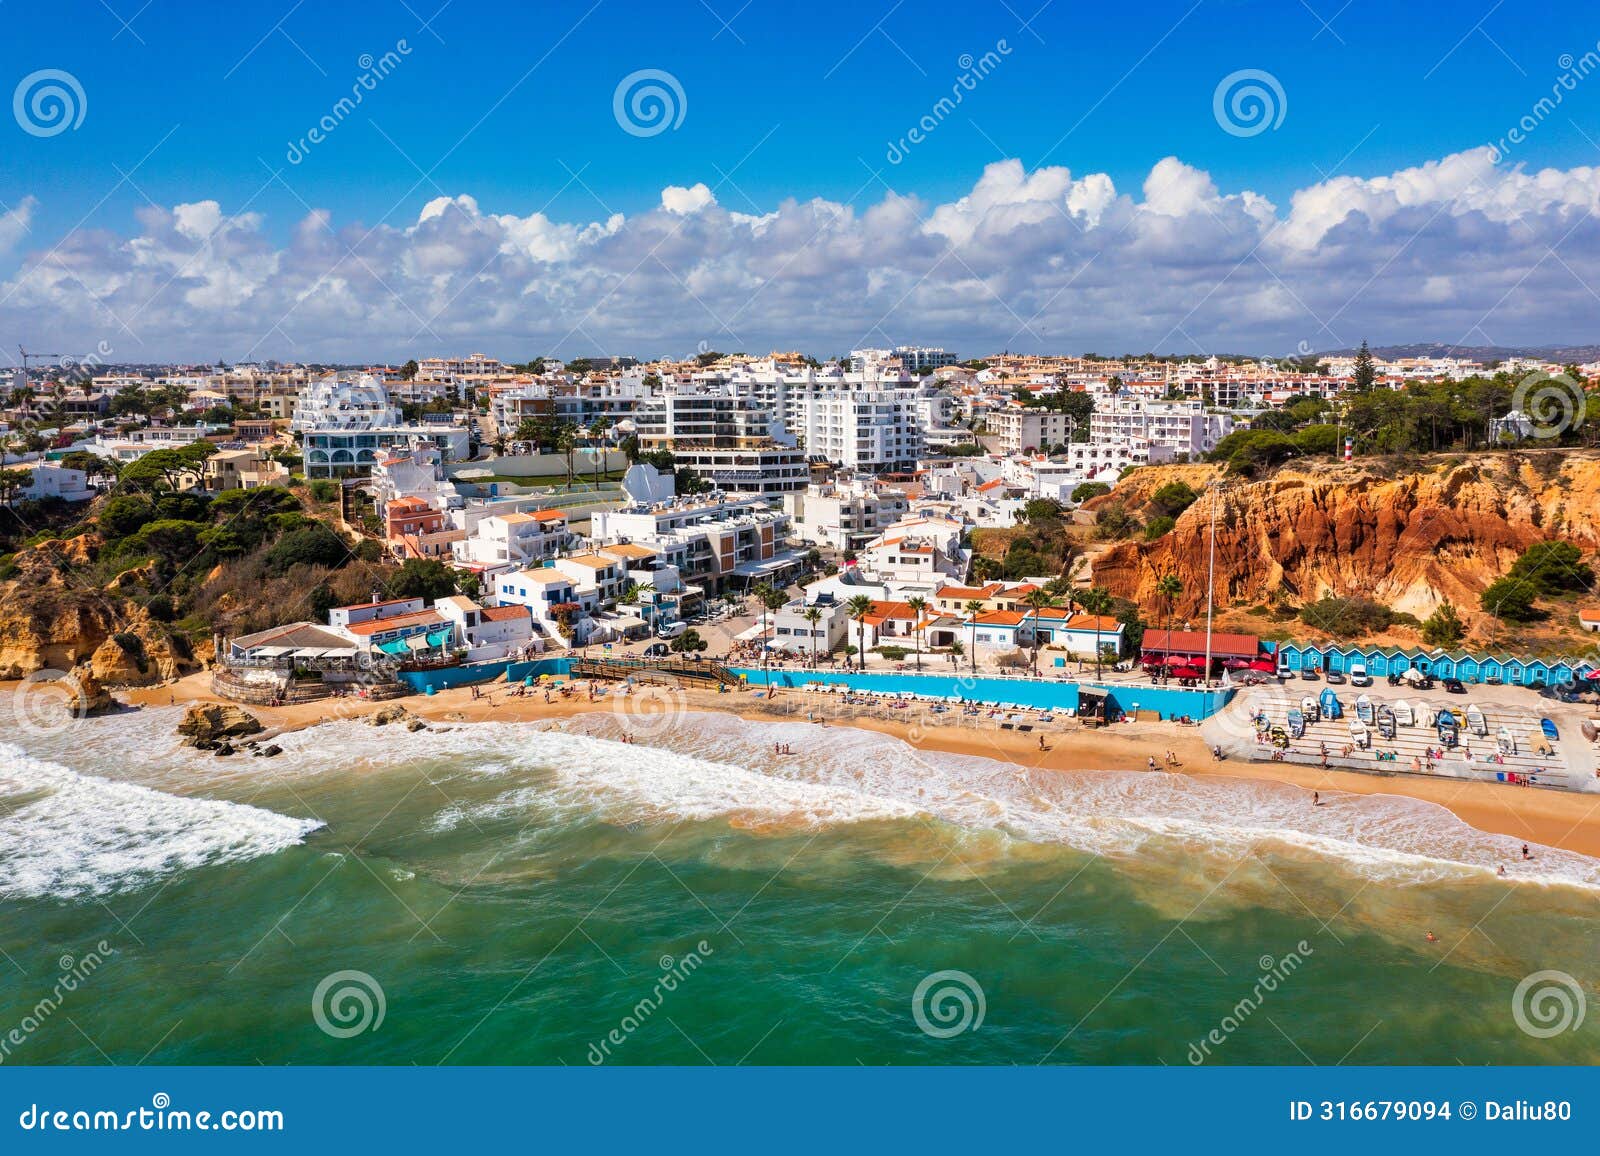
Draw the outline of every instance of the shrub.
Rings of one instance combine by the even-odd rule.
[[[1085,482],[1075,487],[1071,494],[1071,500],[1075,503],[1082,503],[1096,497],[1111,493],[1111,487],[1105,483],[1095,482]]]
[[[267,573],[273,576],[281,575],[291,567],[302,564],[335,568],[343,564],[349,555],[349,548],[341,537],[322,523],[314,522],[284,534],[265,554],[264,561]]]
[[[1344,597],[1329,596],[1308,604],[1301,609],[1299,616],[1302,621],[1339,638],[1355,638],[1384,630],[1397,622],[1397,615],[1389,607],[1370,599],[1358,596]]]
[[[1163,536],[1172,530],[1175,525],[1176,519],[1171,516],[1162,515],[1151,519],[1145,526],[1145,536],[1147,540],[1154,540]]]

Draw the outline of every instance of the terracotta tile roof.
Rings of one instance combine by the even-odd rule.
[[[409,629],[421,626],[445,625],[447,620],[437,612],[432,610],[424,610],[349,625],[345,628],[351,635],[364,636],[400,629]]]
[[[527,618],[531,618],[531,611],[528,607],[520,605],[486,607],[482,609],[482,618],[487,621],[504,621]]]
[[[975,615],[970,621],[976,625],[1016,626],[1023,622],[1026,615],[1018,611],[1004,610],[992,610]]]

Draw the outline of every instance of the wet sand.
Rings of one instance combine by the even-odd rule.
[[[1198,729],[1170,723],[1131,723],[1100,729],[1043,730],[1046,749],[1040,750],[1038,734],[1002,730],[992,723],[925,726],[889,719],[859,718],[823,724],[869,729],[907,741],[918,748],[1001,760],[1032,768],[1070,771],[1145,770],[1152,756],[1159,770],[1290,784],[1311,792],[1401,796],[1436,803],[1481,830],[1600,858],[1600,795],[1397,774],[1381,776],[1288,764],[1214,760]],[[533,721],[564,718],[597,711],[616,712],[626,726],[627,710],[606,694],[591,702],[582,682],[569,699],[555,694],[548,705],[539,689],[518,698],[504,682],[481,685],[478,700],[468,687],[376,703],[353,699],[336,699],[276,708],[247,707],[275,733],[302,729],[324,721],[359,718],[395,703],[417,716],[434,722]],[[798,715],[775,713],[771,705],[751,692],[674,691],[674,710],[730,712],[753,721],[806,723],[803,704]],[[209,675],[198,674],[168,685],[120,692],[118,697],[131,705],[161,705],[220,700],[210,693]],[[796,692],[781,692],[780,701],[785,707],[808,701]],[[636,698],[633,708],[643,715],[663,704]],[[1176,756],[1177,766],[1165,763],[1168,750]]]

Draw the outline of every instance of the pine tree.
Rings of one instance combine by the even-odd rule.
[[[1353,380],[1353,388],[1359,392],[1370,390],[1374,384],[1376,376],[1375,364],[1367,342],[1364,338],[1355,358]]]

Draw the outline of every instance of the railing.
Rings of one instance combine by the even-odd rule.
[[[598,659],[574,658],[570,668],[571,674],[619,681],[633,675],[643,678],[665,676],[678,681],[701,682],[741,687],[743,681],[727,667],[716,662],[687,659]]]

